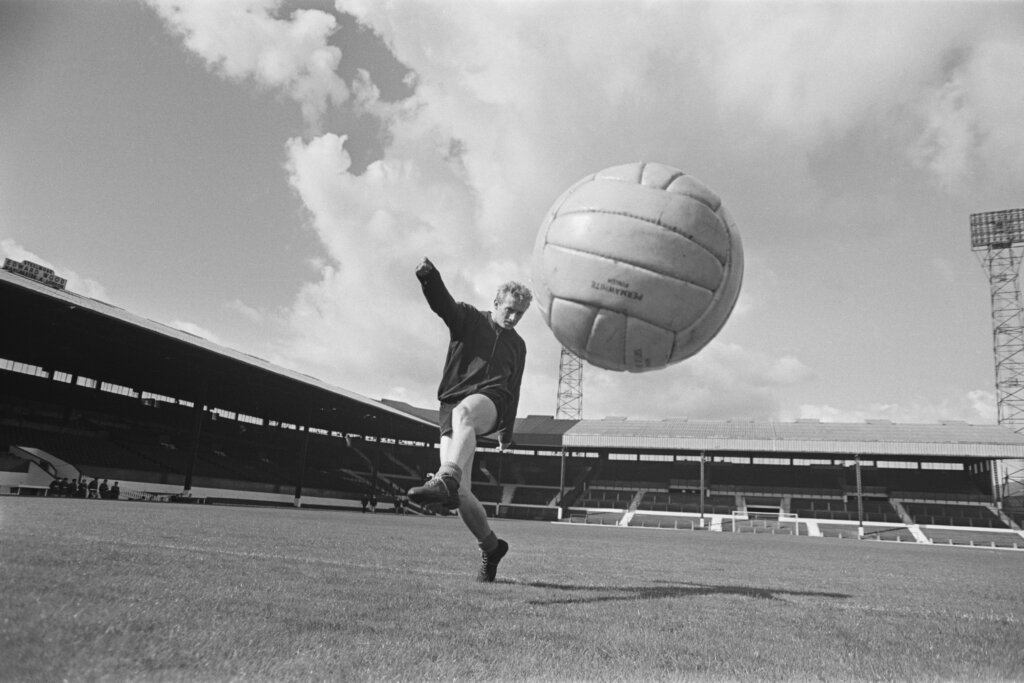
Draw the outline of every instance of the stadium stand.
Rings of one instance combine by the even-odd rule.
[[[1005,529],[1009,527],[986,506],[981,505],[922,503],[904,501],[902,505],[917,524],[940,525],[959,527],[980,527]]]
[[[828,500],[806,499],[794,499],[790,503],[790,511],[802,517],[829,520],[845,520],[852,521],[858,519],[858,505],[856,499]],[[902,519],[896,509],[887,501],[864,500],[863,504],[864,520],[897,524],[901,523]]]
[[[353,504],[367,491],[375,491],[382,505],[390,503],[433,468],[437,452],[431,446],[313,433],[275,426],[245,424],[229,419],[206,420],[194,454],[195,416],[191,408],[173,405],[144,409],[137,400],[76,387],[53,386],[24,400],[6,401],[0,424],[0,449],[28,442],[76,465],[85,476],[140,482],[179,483],[193,458],[196,486],[288,494],[298,484],[300,455],[305,448],[303,490]],[[859,515],[855,481],[848,466],[747,465],[727,462],[707,463],[702,521],[699,462],[653,462],[565,457],[565,513],[571,521],[668,529],[708,529],[714,515],[722,532],[794,534],[795,525],[782,513],[816,521],[819,534],[854,539]],[[863,522],[891,526],[868,529],[867,538],[904,542],[916,540],[905,523],[920,524],[931,543],[1010,548],[1021,539],[1007,524],[989,506],[976,481],[963,472],[864,468],[861,485],[874,496],[862,499]],[[500,454],[484,450],[473,469],[473,489],[490,513],[515,519],[556,520],[563,460],[549,455]],[[733,515],[756,509],[769,512],[748,518]],[[4,465],[8,471],[18,468],[14,462]]]
[[[516,505],[532,505],[549,506],[555,504],[560,490],[558,487],[544,487],[516,486],[509,504]]]
[[[84,476],[127,481],[144,491],[211,489],[219,502],[285,504],[282,500],[317,499],[318,505],[355,508],[361,497],[372,491],[382,503],[395,499],[437,467],[436,412],[393,401],[374,401],[72,293],[22,284],[0,272],[2,315],[19,321],[20,334],[0,338],[0,453],[17,444],[42,449],[80,469]],[[1024,510],[997,510],[991,460],[1024,454],[1024,438],[992,425],[825,425],[816,422],[560,420],[533,414],[517,421],[517,452],[498,454],[486,439],[471,474],[474,490],[491,514],[509,517],[672,528],[712,528],[758,533],[792,531],[794,517],[823,535],[854,534],[862,512],[875,537],[902,541],[921,540],[907,525],[920,525],[931,535],[958,543],[972,532],[1019,539]],[[25,461],[9,455],[0,459],[0,473],[24,474]]]

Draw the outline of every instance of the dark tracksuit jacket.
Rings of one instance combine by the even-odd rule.
[[[515,330],[507,330],[494,323],[489,312],[485,313],[468,304],[455,301],[444,284],[439,273],[436,269],[420,280],[424,295],[432,310],[444,321],[450,332],[450,341],[437,396],[443,403],[457,403],[473,393],[481,393],[492,399],[498,408],[498,426],[501,443],[511,443],[526,355],[525,343]]]

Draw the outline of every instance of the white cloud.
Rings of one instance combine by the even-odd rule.
[[[767,387],[793,385],[809,380],[813,377],[813,371],[794,357],[771,358],[761,352],[747,350],[736,344],[712,343],[702,353],[694,364],[694,375],[698,378],[722,387],[739,383],[751,387]]]
[[[1024,72],[1024,46],[1020,39],[1001,39],[997,37],[979,43],[941,89],[939,98],[932,101],[928,133],[935,150],[930,159],[940,178],[948,184],[962,182],[972,169],[979,166],[986,171],[986,179],[1016,188],[1024,168],[1024,128],[1020,124],[1021,113],[1024,109],[1024,94],[1019,86],[1020,74]]]
[[[813,405],[807,404],[799,406],[798,414],[789,418],[818,419],[827,422],[861,422],[871,419],[884,419],[898,423],[931,424],[951,420],[962,421],[974,424],[993,424],[997,422],[995,395],[991,391],[975,390],[955,399],[936,402],[930,402],[923,399],[906,404],[894,403],[873,403],[851,407],[837,407],[826,405]]]
[[[694,419],[726,419],[740,416],[766,420],[775,419],[779,413],[778,393],[781,388],[799,385],[812,379],[814,373],[797,359],[790,357],[777,359],[760,352],[745,349],[738,345],[714,341],[697,356],[663,370],[632,375],[605,371],[585,365],[583,372],[584,400],[584,416],[591,419],[611,415],[643,419],[660,419],[666,417],[688,417]],[[554,405],[554,387],[550,401]]]
[[[334,18],[314,12],[276,19],[277,2],[174,3],[156,2],[163,17],[219,74],[281,89],[301,103],[308,119],[317,119],[327,106],[358,106],[385,120],[389,140],[382,157],[354,176],[344,130],[286,142],[288,180],[305,207],[325,253],[314,278],[276,322],[289,331],[278,343],[278,358],[367,395],[399,393],[418,403],[432,395],[446,340],[443,328],[423,302],[411,269],[423,255],[438,263],[454,295],[485,307],[498,281],[527,278],[531,246],[545,210],[568,184],[600,168],[639,159],[662,161],[727,185],[743,174],[766,196],[813,197],[816,182],[805,161],[847,135],[884,135],[946,187],[992,177],[992,159],[1020,169],[1024,155],[1024,136],[1014,118],[1023,107],[1014,80],[1024,67],[1020,43],[1004,38],[993,19],[975,18],[969,3],[932,12],[929,3],[651,3],[641,10],[629,3],[524,3],[337,1],[337,6],[380,34],[399,60],[416,73],[417,93],[403,103],[380,103],[368,76],[352,85],[358,104],[334,72],[342,55],[327,44]],[[588,370],[585,412],[603,414],[776,417],[781,412],[776,391],[808,381],[814,373],[798,358],[717,342],[684,364],[656,373],[635,376]],[[558,348],[538,322],[523,325],[532,352],[525,398],[533,412],[552,412]],[[730,207],[747,202],[740,232],[757,229],[759,198],[722,196]],[[928,415],[928,406],[866,406],[850,413]],[[742,293],[736,316],[750,317],[763,292]],[[804,406],[809,415],[845,414],[842,408]],[[947,405],[950,413],[979,409]]]
[[[1024,97],[1017,83],[1024,66],[1024,47],[1019,36],[1019,15],[1009,14],[1003,22],[999,13],[979,13],[972,3],[957,4],[840,2],[836,3],[718,3],[708,12],[715,41],[707,46],[709,75],[717,85],[723,112],[746,111],[759,126],[801,144],[818,145],[865,128],[878,138],[900,133],[907,157],[930,172],[946,190],[963,191],[960,186],[977,173],[985,173],[976,180],[1004,182],[1024,171],[1024,130],[1019,123]]]
[[[316,123],[328,106],[343,104],[351,96],[348,86],[336,73],[342,55],[340,49],[327,43],[327,39],[338,28],[334,15],[316,10],[296,10],[286,20],[275,17],[282,0],[237,0],[210,2],[206,0],[148,0],[170,27],[182,36],[187,47],[205,60],[209,67],[229,79],[241,81],[251,78],[262,87],[282,90],[299,103],[307,122]]]
[[[974,414],[978,415],[982,422],[987,423],[995,423],[998,421],[997,404],[997,399],[993,392],[982,390],[974,390],[967,393],[967,400]]]
[[[197,324],[187,321],[176,320],[170,323],[170,327],[174,328],[181,331],[204,339],[215,344],[223,346],[228,346],[216,334],[205,328]]]
[[[932,95],[924,108],[924,130],[911,151],[911,155],[915,162],[932,171],[940,185],[950,190],[970,174],[975,161],[974,157],[978,135],[970,110],[966,104],[963,86],[957,78],[945,84]]]
[[[329,377],[358,391],[376,393],[392,384],[424,373],[424,368],[439,364],[438,352],[428,353],[415,338],[424,331],[443,326],[427,308],[412,270],[421,257],[430,256],[441,270],[453,292],[469,298],[467,279],[462,270],[464,243],[452,236],[470,229],[474,207],[473,197],[443,160],[431,154],[375,162],[360,176],[350,175],[345,136],[326,134],[306,142],[294,138],[288,144],[290,182],[310,212],[312,222],[330,258],[321,265],[319,280],[307,284],[284,322],[292,332],[280,355],[310,364]]]
[[[227,309],[239,314],[242,318],[251,323],[255,324],[259,324],[263,322],[265,318],[264,312],[252,307],[238,299],[235,299],[225,304]]]

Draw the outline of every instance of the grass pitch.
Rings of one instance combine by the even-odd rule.
[[[0,679],[7,681],[365,681],[392,680],[604,681],[807,680],[1024,680],[1024,552],[780,536],[576,526],[496,520],[493,527],[512,545],[493,585],[472,582],[480,554],[458,519],[336,512],[60,499],[0,498]]]

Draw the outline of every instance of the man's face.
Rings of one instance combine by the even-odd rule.
[[[505,294],[503,297],[495,301],[492,317],[496,324],[505,329],[513,329],[521,319],[528,307],[528,304],[510,294]]]

